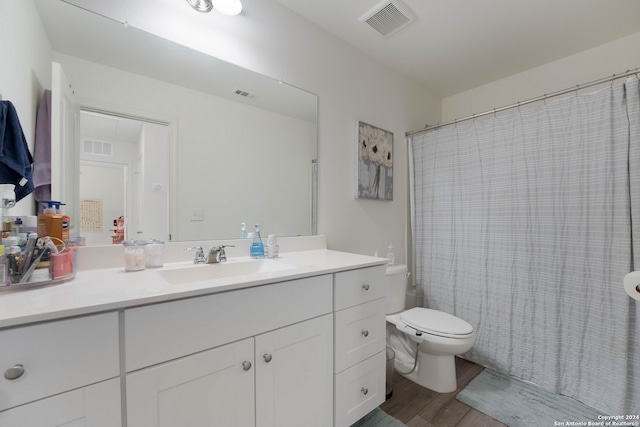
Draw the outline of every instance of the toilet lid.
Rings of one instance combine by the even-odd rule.
[[[448,313],[430,309],[417,307],[406,311],[400,314],[401,319],[408,325],[420,331],[436,335],[449,336],[464,336],[473,333],[473,327],[467,322]]]

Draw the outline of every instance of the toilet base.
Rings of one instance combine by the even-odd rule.
[[[455,356],[451,355],[434,355],[418,351],[418,365],[412,373],[404,376],[419,385],[439,393],[447,393],[455,391],[457,387],[455,360]]]

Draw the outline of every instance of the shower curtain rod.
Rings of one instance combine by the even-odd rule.
[[[631,75],[640,73],[640,67],[620,74],[615,74],[611,76],[590,82],[589,83],[579,84],[574,87],[569,88],[541,96],[487,111],[462,118],[449,121],[442,124],[432,125],[425,125],[425,128],[415,131],[411,131],[404,133],[407,138],[419,134],[432,131],[444,127],[456,124],[464,121],[471,120],[487,115],[518,107],[569,93],[582,89],[609,82],[621,78],[627,77]]]

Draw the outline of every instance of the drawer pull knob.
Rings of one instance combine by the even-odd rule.
[[[264,361],[267,363],[269,363],[272,359],[272,355],[267,353],[266,352],[263,356]]]
[[[364,337],[368,337],[369,333],[368,330],[362,330],[362,334]]]
[[[365,395],[369,394],[368,393],[368,388],[362,387],[361,390],[361,392]]]
[[[363,284],[362,287],[365,291],[368,291],[370,287],[369,284]]]
[[[252,366],[251,362],[248,361],[244,361],[242,364],[242,366],[245,371],[249,371],[250,370]]]
[[[11,368],[7,369],[4,374],[4,377],[8,380],[15,380],[19,378],[23,375],[25,371],[24,366],[20,364],[17,364]]]

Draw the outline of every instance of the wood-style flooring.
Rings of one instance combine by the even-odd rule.
[[[472,408],[456,399],[456,395],[474,378],[485,368],[460,358],[456,358],[456,369],[458,389],[453,392],[441,394],[422,387],[396,373],[393,379],[393,394],[381,407],[385,412],[401,421],[409,427],[504,427],[504,424]]]

